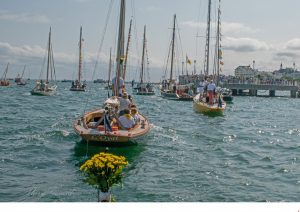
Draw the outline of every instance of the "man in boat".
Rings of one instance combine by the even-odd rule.
[[[123,78],[119,77],[118,85],[118,89],[119,91],[123,88],[124,82]],[[112,89],[114,93],[115,90],[116,78],[115,76],[112,80]]]
[[[212,81],[214,80],[211,80],[207,87],[208,94],[209,98],[209,104],[212,105],[213,105],[214,97],[216,86],[214,82]]]
[[[128,95],[125,91],[122,97],[119,97],[120,106],[119,110],[120,110],[119,114],[121,117],[124,113],[124,110],[127,109],[129,109],[131,104],[130,100],[128,99]]]
[[[200,101],[203,97],[204,91],[204,85],[205,87],[204,82],[203,79],[199,84],[197,88],[197,93],[201,94],[199,95],[199,99]]]

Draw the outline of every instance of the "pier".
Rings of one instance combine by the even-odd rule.
[[[225,83],[219,86],[226,88],[227,88],[232,90],[232,94],[236,96],[241,95],[243,95],[247,90],[247,94],[250,96],[257,96],[257,91],[260,90],[264,90],[269,91],[269,96],[271,97],[275,97],[276,95],[276,91],[290,91],[290,95],[292,98],[296,98],[299,90],[299,87],[294,85],[290,85],[272,84],[249,84],[231,83]]]

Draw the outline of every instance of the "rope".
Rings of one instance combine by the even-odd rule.
[[[93,76],[92,74],[92,79],[94,79],[96,70],[98,65],[98,61],[100,56],[100,53],[102,49],[104,41],[105,36],[107,29],[109,18],[110,17],[113,3],[113,0],[111,0],[109,6],[108,12],[106,18],[104,27],[102,36],[99,48],[97,53],[96,62],[94,67]],[[90,95],[87,95],[87,99],[86,100],[84,109],[83,113],[85,113],[87,105],[89,101],[90,97]]]

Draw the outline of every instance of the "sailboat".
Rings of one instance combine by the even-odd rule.
[[[26,65],[25,65],[21,75],[20,77],[19,73],[15,79],[16,84],[19,85],[26,85],[26,82],[23,78],[26,67]]]
[[[81,136],[82,139],[86,141],[106,145],[125,143],[130,142],[146,134],[150,129],[150,127],[148,119],[140,113],[138,115],[140,120],[136,122],[134,126],[128,129],[123,126],[122,127],[121,118],[119,115],[120,100],[119,93],[119,84],[121,81],[121,77],[123,73],[124,63],[123,65],[124,51],[124,44],[125,10],[125,0],[121,0],[120,9],[119,31],[118,35],[117,56],[116,74],[115,81],[113,79],[113,96],[105,100],[102,107],[85,113],[74,122],[73,127],[76,133]]]
[[[149,83],[144,83],[145,73],[145,68],[146,56],[145,58],[146,52],[146,26],[144,26],[143,46],[142,58],[140,74],[140,81],[134,89],[133,87],[134,94],[139,95],[155,95],[155,93],[153,89],[153,85],[148,82]]]
[[[31,93],[32,95],[51,96],[55,94],[56,93],[57,85],[49,83],[49,74],[51,77],[51,81],[52,79],[53,73],[55,76],[55,69],[54,65],[53,52],[51,40],[51,27],[50,27],[48,43],[47,54],[47,69],[45,83],[42,79],[37,81],[36,82],[36,86],[32,89]]]
[[[200,112],[206,114],[223,114],[224,111],[226,107],[226,104],[221,97],[221,95],[212,95],[210,102],[209,102],[207,98],[200,93],[193,98],[193,107],[196,112]],[[208,76],[209,70],[209,57],[210,37],[210,24],[211,16],[210,18],[211,6],[211,0],[209,0],[208,3],[208,13],[207,30],[206,34],[205,61],[205,75]],[[217,42],[219,42],[219,33],[217,33]],[[218,13],[220,16],[220,6],[219,9],[219,13]],[[213,79],[211,79],[211,83],[213,83]],[[219,23],[217,27],[219,28]]]
[[[9,86],[10,83],[9,80],[6,79],[6,76],[8,71],[9,63],[8,63],[1,79],[0,80],[0,86]]]
[[[82,27],[80,27],[80,31],[79,48],[79,56],[78,73],[78,79],[72,82],[72,87],[71,85],[70,91],[82,91],[84,92],[86,88],[86,84],[82,84],[81,81],[82,64],[82,56],[83,58],[82,51],[82,46],[83,42],[82,33]]]
[[[175,51],[175,40],[176,22],[176,14],[174,14],[173,25],[172,35],[171,48],[171,63],[170,72],[170,76],[169,80],[164,79],[162,82],[161,92],[161,96],[164,98],[175,100],[179,99],[178,98],[178,96],[176,92],[176,83],[174,79],[173,78],[174,57]]]

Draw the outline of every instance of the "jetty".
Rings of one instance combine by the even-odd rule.
[[[269,91],[269,96],[271,97],[275,97],[276,95],[276,91],[290,91],[290,95],[292,98],[296,98],[299,91],[299,86],[293,85],[272,84],[250,84],[232,83],[225,83],[219,86],[226,88],[227,88],[232,90],[232,94],[236,96],[241,95],[257,96],[257,91],[260,90],[265,91]]]

